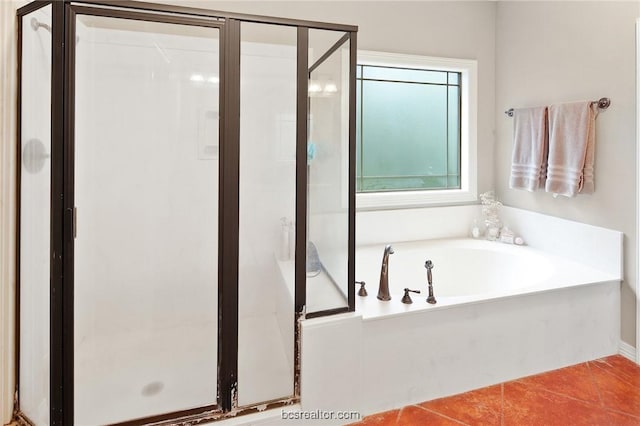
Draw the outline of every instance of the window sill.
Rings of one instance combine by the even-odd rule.
[[[376,210],[406,208],[435,206],[473,202],[477,202],[477,195],[476,191],[464,190],[436,190],[432,191],[410,191],[367,193],[360,193],[356,194],[356,210]]]

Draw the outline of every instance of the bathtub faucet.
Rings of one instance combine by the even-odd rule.
[[[389,255],[394,253],[393,249],[391,245],[386,245],[384,251],[382,262],[379,288],[377,298],[383,301],[387,301],[391,300],[388,283],[388,269]]]
[[[425,262],[425,267],[427,270],[428,291],[428,295],[427,302],[430,304],[435,304],[436,300],[434,296],[433,290],[432,275],[433,263],[430,259]]]

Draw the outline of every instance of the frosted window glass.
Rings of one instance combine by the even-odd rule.
[[[360,119],[362,110],[362,105],[359,100],[356,104],[356,115],[357,117],[356,134],[356,191],[359,192],[362,188],[362,179],[360,178],[362,174],[362,128]],[[361,82],[359,81],[356,85],[356,99],[361,100]]]
[[[456,86],[448,87],[449,100],[448,105],[448,173],[450,175],[460,175],[460,125],[459,102],[460,88]],[[459,184],[453,185],[449,184],[448,187],[459,187]]]
[[[363,66],[363,77],[357,79],[357,162],[356,167],[358,192],[459,188],[460,162],[460,102],[459,73],[369,66]],[[437,85],[423,82],[430,80],[424,76],[435,76],[430,81],[438,81]],[[447,85],[448,81],[457,85]]]
[[[443,84],[447,84],[447,72],[399,68],[371,66],[363,66],[363,78],[368,79],[376,79],[424,83]]]

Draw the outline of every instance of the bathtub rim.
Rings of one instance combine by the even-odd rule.
[[[428,305],[425,300],[425,305],[421,306],[416,309],[408,309],[404,311],[387,312],[370,315],[358,309],[358,303],[356,303],[356,309],[354,314],[361,316],[364,322],[375,321],[381,321],[409,315],[421,315],[431,311],[438,311],[446,309],[454,309],[473,305],[491,303],[510,299],[532,297],[547,293],[568,291],[573,290],[579,287],[588,287],[602,285],[621,285],[621,281],[615,280],[607,280],[577,284],[554,288],[540,289],[524,293],[504,294],[481,299],[466,300],[455,303]],[[413,307],[416,303],[415,301],[413,305],[405,305]],[[389,303],[379,301],[379,303]]]
[[[591,265],[578,262],[571,258],[552,253],[530,246],[522,246],[507,244],[479,239],[456,237],[452,238],[442,238],[414,241],[400,241],[391,244],[400,246],[404,245],[415,246],[422,244],[432,245],[445,242],[443,247],[454,247],[459,243],[461,248],[477,249],[472,246],[495,248],[497,252],[507,252],[525,249],[528,255],[542,256],[559,265],[558,271],[562,271],[562,267],[587,268],[596,271],[600,275],[599,279],[566,284],[558,283],[554,286],[550,286],[550,281],[562,279],[562,276],[556,276],[546,282],[542,282],[533,286],[521,287],[500,291],[460,296],[446,296],[438,297],[436,284],[435,289],[435,295],[438,303],[434,305],[427,304],[423,299],[427,296],[423,293],[413,296],[414,304],[407,305],[400,302],[400,297],[395,294],[393,300],[385,302],[377,300],[372,290],[365,298],[356,296],[355,312],[361,314],[364,321],[380,319],[386,319],[402,315],[418,313],[480,303],[485,303],[509,298],[522,297],[584,286],[612,283],[621,284],[623,280],[622,276],[613,271],[607,271]],[[356,260],[358,250],[375,248],[379,249],[385,245],[377,243],[363,245],[356,247]]]

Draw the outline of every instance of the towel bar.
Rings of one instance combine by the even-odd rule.
[[[593,101],[592,104],[597,104],[598,108],[601,109],[606,109],[610,106],[611,102],[610,98],[604,97],[596,101]],[[510,117],[513,117],[514,113],[514,108],[510,108],[509,110],[505,111],[505,114]]]

